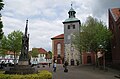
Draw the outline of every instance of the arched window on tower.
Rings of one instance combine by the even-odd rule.
[[[61,44],[59,42],[57,45],[57,54],[60,55],[61,53]]]

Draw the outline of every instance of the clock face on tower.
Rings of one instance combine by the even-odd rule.
[[[71,38],[70,34],[69,36],[68,34],[67,39],[70,40]]]

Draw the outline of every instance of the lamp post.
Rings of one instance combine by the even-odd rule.
[[[2,16],[0,12],[0,14],[0,21],[1,23],[1,18]]]
[[[101,51],[101,57],[103,57],[103,68],[105,71],[105,51],[103,50],[103,46],[101,45],[99,45],[99,47]]]
[[[0,12],[0,14],[0,21],[1,23],[1,18],[2,16]],[[1,44],[1,39],[0,41],[0,46]]]
[[[2,39],[4,32],[3,33],[2,28],[0,28],[0,39]],[[2,16],[0,12],[0,25],[2,25]]]

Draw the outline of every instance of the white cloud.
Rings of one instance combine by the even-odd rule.
[[[23,30],[24,26],[24,23],[22,22],[25,22],[18,19],[4,16],[2,17],[4,28],[3,29],[5,33],[5,34],[9,34],[11,32],[15,30]],[[8,32],[8,30],[9,30],[9,31]]]
[[[102,20],[107,23],[108,22],[107,19],[107,12],[108,8],[115,7],[120,7],[119,2],[119,0],[103,0],[105,1],[97,0],[59,0],[21,0],[4,0],[5,6],[3,11],[2,11],[4,27],[4,32],[6,35],[11,32],[15,30],[20,30],[24,32],[25,22],[25,21],[28,17],[29,21],[29,25],[30,41],[30,49],[33,47],[42,47],[48,50],[51,50],[51,40],[50,38],[62,33],[63,33],[63,26],[62,22],[66,19],[68,18],[68,12],[70,8],[71,1],[72,1],[74,10],[76,11],[76,17],[81,20],[82,23],[85,22],[87,16],[88,17],[90,15],[97,18]]]

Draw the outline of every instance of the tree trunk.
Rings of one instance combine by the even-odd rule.
[[[95,55],[96,55],[95,58],[96,59],[95,62],[95,66],[98,67],[99,67],[99,60],[97,56],[97,52]]]
[[[82,64],[82,52],[80,50],[80,64]]]
[[[16,59],[15,50],[14,53],[14,65],[16,65]]]
[[[82,53],[80,56],[80,62],[81,60],[80,64],[82,64]]]

